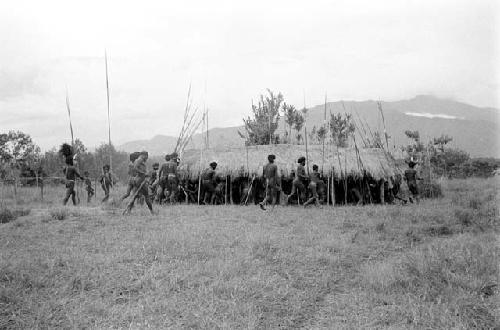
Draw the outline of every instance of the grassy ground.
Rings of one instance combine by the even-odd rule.
[[[0,328],[147,328],[388,328],[492,328],[500,324],[498,284],[499,274],[499,182],[493,179],[443,182],[445,198],[423,201],[420,205],[317,208],[279,207],[265,213],[253,206],[178,206],[161,208],[158,216],[149,216],[146,207],[135,208],[131,216],[122,217],[119,209],[95,205],[61,208],[57,204],[60,196],[51,194],[52,204],[30,201],[28,195],[15,205],[4,197],[3,206],[17,211],[18,218],[0,226]]]

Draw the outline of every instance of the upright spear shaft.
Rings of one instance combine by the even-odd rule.
[[[307,174],[309,177],[309,164],[308,153],[308,149],[307,130],[307,111],[305,97],[305,90],[304,93],[304,112],[303,110],[304,116],[304,123],[305,137],[306,155],[306,160]]]
[[[70,107],[69,100],[68,90],[66,88],[66,102],[68,114],[69,120],[70,131],[71,135],[72,146],[74,149],[74,137],[72,124],[71,117]]]
[[[106,80],[107,100],[107,105],[108,125],[108,133],[109,153],[109,162],[110,170],[112,170],[112,152],[111,147],[112,149],[111,139],[110,118],[110,104],[109,87],[108,70],[107,57],[107,53],[105,49],[105,60]]]
[[[323,136],[322,143],[322,173],[323,171],[325,156],[325,137],[327,136]],[[324,118],[323,125],[325,131],[326,129],[326,120],[327,102],[327,96],[325,92],[325,99],[324,114]]]

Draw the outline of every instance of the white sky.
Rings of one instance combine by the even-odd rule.
[[[496,1],[403,1],[77,1],[0,1],[0,131],[16,129],[29,133],[44,150],[70,139],[65,102],[66,85],[69,91],[75,135],[91,148],[107,138],[104,48],[108,53],[111,99],[112,139],[117,144],[135,139],[148,139],[157,134],[178,135],[188,87],[191,81],[195,104],[210,107],[210,125],[219,127],[240,125],[243,117],[249,114],[251,102],[267,89],[283,92],[286,101],[302,108],[304,95],[309,106],[322,103],[327,92],[329,100],[363,100],[370,99],[395,100],[411,98],[420,93],[451,98],[478,106],[499,107],[499,80],[498,5]]]

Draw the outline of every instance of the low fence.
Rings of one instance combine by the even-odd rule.
[[[65,195],[65,177],[45,177],[41,178],[35,177],[23,177],[21,178],[0,180],[0,202],[5,203],[23,204],[24,203],[41,203],[45,204],[60,203]],[[86,186],[83,180],[77,180],[75,187],[76,194],[78,199],[81,204],[88,204]],[[90,178],[94,195],[92,196],[91,201],[102,199],[104,195],[97,178]],[[116,186],[120,189],[120,184]]]

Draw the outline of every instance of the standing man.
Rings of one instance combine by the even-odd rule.
[[[421,179],[417,177],[417,172],[414,168],[416,164],[413,160],[412,158],[408,164],[409,168],[405,170],[404,176],[408,186],[408,188],[413,197],[414,198],[415,198],[417,203],[419,203],[419,195],[417,183],[417,179],[421,181]],[[412,197],[409,197],[410,202],[413,203],[413,201]]]
[[[299,165],[297,166],[297,170],[292,185],[292,189],[291,193],[288,197],[287,200],[287,204],[288,204],[291,197],[296,193],[300,204],[300,196],[301,192],[305,190],[305,183],[307,179],[305,168],[305,164],[306,160],[305,157],[301,156],[297,161]]]
[[[157,193],[157,200],[160,204],[164,197],[174,204],[177,194],[178,188],[177,173],[177,152],[172,154],[167,154],[165,157],[166,163],[162,164],[162,165],[159,171],[159,179]]]
[[[258,204],[262,210],[266,210],[265,206],[270,202],[273,208],[274,208],[276,201],[276,194],[278,190],[278,169],[276,163],[274,165],[275,155],[271,154],[272,155],[268,155],[268,164],[265,165],[263,169],[263,175],[266,182],[266,196],[264,200]]]
[[[152,165],[152,169],[149,173],[148,188],[149,196],[154,199],[156,195],[158,183],[159,171],[159,163],[155,163]]]
[[[204,195],[203,204],[213,204],[215,197],[216,174],[215,170],[217,166],[217,164],[214,160],[207,169],[205,169],[201,176]]]
[[[175,203],[178,192],[177,164],[178,166],[177,159],[178,155],[175,152],[170,155],[170,159],[168,161],[165,165],[164,170],[167,184],[165,189],[167,189],[165,198],[172,204]]]
[[[304,203],[304,207],[314,202],[316,206],[320,206],[319,200],[318,189],[323,183],[323,182],[320,177],[320,175],[318,171],[318,167],[315,163],[313,166],[313,171],[310,175],[310,182],[308,186],[312,193],[312,197],[309,199]]]
[[[112,177],[110,171],[110,166],[107,164],[103,166],[103,173],[101,176],[99,181],[104,192],[105,196],[102,200],[103,203],[107,201],[109,198],[110,190],[113,185],[113,182]]]
[[[148,151],[142,151],[139,157],[135,160],[133,169],[135,174],[134,181],[134,191],[132,199],[128,204],[126,208],[123,213],[124,214],[130,213],[134,206],[135,200],[141,196],[144,196],[145,201],[152,215],[154,215],[152,204],[149,198],[149,193],[147,183],[147,175],[146,162],[148,158]]]
[[[136,159],[140,156],[140,152],[134,152],[130,154],[129,159],[130,160],[128,166],[128,182],[127,189],[125,195],[121,197],[120,202],[121,202],[128,197],[129,197],[134,187],[134,179],[135,175],[134,168],[134,163]]]
[[[75,189],[76,179],[79,178],[84,181],[84,179],[79,173],[73,164],[73,157],[66,157],[66,167],[62,170],[65,175],[66,183],[66,192],[65,197],[63,201],[63,205],[66,205],[70,197],[71,197],[73,205],[77,205],[76,198],[76,194]]]
[[[93,189],[91,181],[89,177],[89,173],[90,172],[86,171],[84,173],[84,180],[85,188],[87,192],[87,204],[90,204],[91,200],[91,198],[94,194],[94,189]]]

